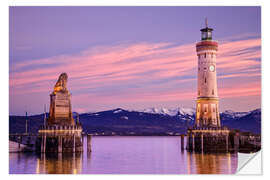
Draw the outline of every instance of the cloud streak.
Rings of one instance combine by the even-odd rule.
[[[69,76],[69,87],[73,94],[75,103],[78,104],[85,102],[113,103],[117,106],[120,106],[121,102],[129,103],[135,102],[180,101],[186,99],[194,100],[196,97],[196,91],[197,59],[194,43],[182,45],[173,44],[168,42],[158,43],[140,42],[142,43],[126,43],[109,46],[92,47],[76,54],[56,56],[42,59],[31,60],[13,64],[11,59],[10,70],[10,95],[14,103],[21,103],[14,100],[18,96],[23,95],[31,97],[31,94],[36,93],[47,97],[49,92],[53,89],[54,84],[61,72],[67,72]],[[252,96],[260,96],[261,59],[261,42],[260,38],[252,37],[254,38],[235,40],[225,40],[219,44],[219,50],[217,60],[217,66],[219,93],[220,98]]]

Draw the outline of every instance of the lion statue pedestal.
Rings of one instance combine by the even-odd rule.
[[[39,132],[39,137],[37,141],[36,146],[37,151],[44,152],[56,152],[60,153],[65,152],[83,152],[82,127],[78,120],[75,124],[72,114],[71,105],[71,96],[67,88],[67,79],[68,77],[66,73],[62,73],[59,77],[57,82],[54,87],[54,91],[50,95],[50,109],[49,116],[44,125],[40,127]]]

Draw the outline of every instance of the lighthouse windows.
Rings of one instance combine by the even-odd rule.
[[[206,53],[204,53],[204,58],[206,58]]]
[[[212,95],[214,95],[214,89],[212,89]]]
[[[206,77],[204,81],[206,84]]]

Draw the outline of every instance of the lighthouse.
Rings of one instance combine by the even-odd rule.
[[[229,135],[230,131],[226,126],[221,126],[219,112],[219,101],[217,87],[216,60],[218,48],[218,43],[212,39],[212,35],[213,29],[208,27],[207,18],[205,24],[205,28],[201,29],[201,39],[196,45],[196,51],[198,59],[197,86],[196,118],[194,126],[187,129],[187,144],[186,148],[190,151],[213,152],[228,152],[232,147],[232,142],[229,141]]]
[[[219,112],[219,103],[217,87],[216,66],[216,60],[218,48],[218,44],[217,41],[212,40],[212,33],[213,29],[208,27],[207,18],[205,21],[205,28],[201,29],[201,41],[196,44],[196,49],[198,60],[197,90],[196,116],[195,127],[221,127],[220,121]]]

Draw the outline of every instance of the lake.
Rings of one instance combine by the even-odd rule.
[[[181,152],[181,144],[180,137],[164,136],[143,136],[139,137],[115,136],[98,136],[94,136],[92,139],[92,152],[88,153],[86,150],[86,139],[84,139],[84,152],[77,154],[47,154],[38,155],[34,153],[9,153],[9,173],[12,174],[234,174],[237,168],[237,153],[190,153],[185,150]]]

